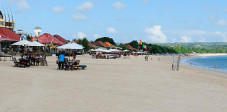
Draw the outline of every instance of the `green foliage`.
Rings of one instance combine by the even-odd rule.
[[[138,44],[139,45],[137,41],[135,40],[134,40],[129,43],[128,44],[134,48],[138,48]]]
[[[85,51],[89,51],[90,49],[90,45],[89,47],[88,40],[86,38],[82,38],[84,39],[78,41],[78,44],[81,44],[84,48]]]
[[[106,37],[101,37],[103,38],[99,38],[95,40],[95,42],[100,41],[104,42],[108,42],[112,44],[112,45],[116,45],[116,44],[112,38]]]
[[[28,41],[31,41],[32,37],[33,36],[28,35],[26,36]]]
[[[115,46],[123,48],[121,49],[124,50],[128,50],[128,48],[126,47],[127,46],[121,43],[120,44]]]

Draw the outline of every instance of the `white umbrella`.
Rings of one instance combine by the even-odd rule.
[[[78,44],[74,43],[71,43],[67,44],[57,47],[59,49],[83,49],[84,47]]]
[[[25,46],[26,45],[27,46],[31,45],[31,42],[26,40],[22,40],[18,42],[17,42],[11,45]]]

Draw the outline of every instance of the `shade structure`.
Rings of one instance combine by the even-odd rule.
[[[44,46],[46,45],[40,43],[36,41],[32,41],[34,42],[31,42],[31,44],[27,46],[34,46],[35,47],[36,46],[38,47],[41,46],[39,47]]]
[[[11,45],[25,46],[26,45],[27,46],[32,45],[32,42],[26,40],[22,40],[18,42],[17,42]]]
[[[70,49],[79,50],[84,48],[84,47],[78,44],[74,43],[70,43],[57,47],[57,49]]]

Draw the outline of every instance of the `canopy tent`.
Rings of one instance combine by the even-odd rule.
[[[100,48],[93,50],[96,52],[103,52],[107,53],[111,52],[111,51],[104,48]]]
[[[32,42],[26,40],[22,40],[18,42],[17,42],[11,45],[23,46],[27,45],[26,46],[32,45]]]
[[[45,46],[45,45],[40,43],[36,41],[31,42],[26,40],[22,40],[18,42],[17,42],[11,45],[26,46],[24,45],[29,46]]]
[[[115,49],[109,49],[110,52],[123,52],[121,50]]]
[[[68,44],[67,44],[57,47],[57,49],[64,49],[75,50],[79,50],[84,48],[84,47],[78,44],[74,43],[70,43]]]
[[[45,45],[40,43],[36,41],[32,41],[34,42],[31,42],[31,44],[27,46],[37,46],[38,47],[45,46]]]

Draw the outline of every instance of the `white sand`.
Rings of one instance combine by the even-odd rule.
[[[78,59],[80,59],[82,64],[88,65],[87,70],[71,71],[59,71],[57,68],[55,57],[48,57],[49,67],[38,67],[22,68],[12,67],[14,62],[6,61],[0,61],[0,112],[226,112],[227,108],[227,81],[226,74],[182,66],[180,71],[178,72],[171,71],[170,57],[158,57],[152,56],[154,60],[144,61],[144,57],[131,57],[131,59],[125,59],[107,60],[93,59],[87,55],[85,56],[79,56]],[[162,59],[159,62],[158,58]]]

